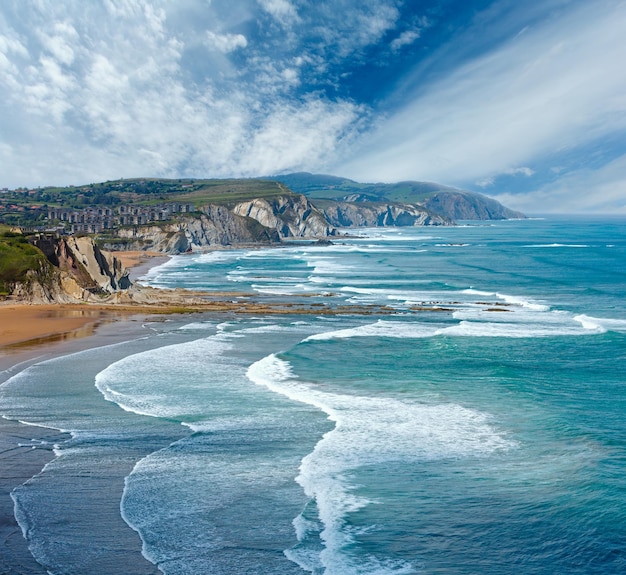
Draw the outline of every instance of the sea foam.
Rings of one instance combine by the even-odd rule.
[[[621,333],[626,333],[626,319],[599,318],[590,316],[583,314],[581,314],[574,317],[573,319],[581,324],[587,330],[600,332],[611,331]]]
[[[320,520],[323,526],[319,535],[324,547],[318,559],[328,572],[355,573],[371,572],[388,573],[409,572],[407,564],[399,564],[386,569],[373,558],[368,558],[369,566],[353,565],[344,553],[346,547],[354,543],[354,536],[346,526],[345,521],[347,515],[370,504],[370,500],[357,494],[349,476],[349,471],[368,465],[383,465],[389,462],[416,462],[443,458],[487,455],[497,450],[510,448],[515,444],[496,431],[485,414],[456,404],[425,404],[382,397],[366,397],[323,392],[298,379],[289,363],[272,354],[249,366],[247,374],[251,381],[289,398],[321,409],[335,424],[334,429],[324,435],[312,452],[303,459],[296,480],[316,503]],[[299,538],[312,530],[300,517],[296,522]],[[305,558],[295,551],[290,555],[301,565]]]
[[[149,416],[178,419],[182,421],[189,416],[202,414],[205,407],[198,400],[193,381],[202,381],[203,372],[208,379],[220,361],[221,355],[233,345],[229,342],[231,335],[224,332],[219,332],[215,335],[190,342],[166,346],[131,355],[110,365],[96,375],[95,382],[97,388],[107,400],[115,403],[127,411]]]

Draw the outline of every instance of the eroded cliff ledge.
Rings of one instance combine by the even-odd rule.
[[[365,203],[351,202],[325,202],[323,213],[331,224],[338,227],[364,227],[407,226],[453,225],[453,223],[449,218],[432,213],[418,206],[396,203],[369,202]]]
[[[33,303],[71,303],[79,301],[103,301],[113,294],[131,287],[127,271],[114,255],[100,249],[90,237],[67,237],[39,236],[32,239],[31,243],[45,255],[47,261],[28,271],[23,280],[15,283],[12,287],[12,298]]]
[[[303,196],[293,194],[269,198],[259,198],[238,203],[230,208],[220,205],[209,205],[202,208],[201,214],[182,216],[171,222],[122,228],[116,232],[116,238],[105,240],[102,244],[105,249],[116,250],[150,250],[172,255],[214,247],[232,247],[252,245],[265,245],[277,243],[284,239],[317,239],[335,235],[337,231],[317,209]]]

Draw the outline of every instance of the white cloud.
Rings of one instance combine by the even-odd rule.
[[[0,54],[7,56],[13,54],[17,54],[23,57],[28,57],[28,52],[24,45],[17,38],[5,35],[0,34]]]
[[[24,61],[29,60],[29,54],[27,49],[17,37],[13,34],[6,35],[0,34],[0,82],[4,87],[6,93],[5,97],[11,98],[14,91],[19,87],[20,79],[20,67]]]
[[[338,0],[334,2],[321,2],[312,7],[305,24],[307,31],[315,40],[314,44],[317,49],[323,51],[328,61],[344,61],[349,57],[361,57],[362,50],[379,42],[385,34],[396,27],[400,14],[394,3],[387,0],[364,0],[357,2],[350,0]]]
[[[509,176],[516,176],[521,175],[526,177],[530,177],[534,175],[535,171],[528,167],[524,167],[508,168],[504,170],[498,174],[494,174],[480,179],[475,182],[475,186],[476,185],[482,188],[487,188],[495,185],[498,176],[506,175]]]
[[[0,148],[3,164],[12,166],[12,171],[3,173],[3,185],[39,185],[88,182],[128,176],[201,177],[255,176],[327,163],[341,141],[353,136],[358,121],[366,112],[361,105],[339,99],[331,100],[318,93],[300,98],[292,92],[300,83],[301,68],[312,64],[308,54],[272,58],[262,52],[246,55],[248,69],[229,69],[231,53],[248,46],[244,34],[208,32],[204,29],[181,26],[182,34],[173,34],[168,14],[157,4],[129,0],[117,3],[81,3],[72,20],[64,10],[55,16],[46,10],[28,22],[32,35],[28,50],[6,40],[0,46],[10,66],[21,67],[13,99],[0,102],[1,122]],[[214,50],[202,51],[210,73],[192,79],[184,59],[187,50],[200,48],[209,42]],[[210,21],[219,30],[224,22]],[[25,67],[22,61],[27,55],[30,65]]]
[[[75,56],[75,51],[73,45],[78,39],[78,34],[73,26],[66,22],[58,22],[53,25],[53,29],[51,33],[40,31],[38,35],[43,45],[51,55],[61,64],[68,66],[74,62]]]
[[[503,171],[503,174],[510,175],[522,175],[527,177],[531,177],[535,172],[531,168],[527,167],[518,167],[516,168],[509,168]]]
[[[396,38],[391,42],[390,46],[393,51],[398,51],[404,47],[412,44],[421,37],[421,30],[417,29],[418,30],[408,30],[404,32]]]
[[[365,46],[376,43],[386,32],[394,28],[399,17],[399,13],[396,7],[383,3],[374,2],[367,9],[355,12],[353,24],[354,35],[360,45]],[[348,16],[348,23],[352,19]]]
[[[530,192],[522,194],[513,194],[507,193],[496,195],[497,199],[506,205],[529,214],[536,213],[591,213],[626,214],[626,154],[608,163],[598,170],[582,169],[573,171],[551,183]]]
[[[417,96],[370,134],[351,161],[337,163],[336,170],[356,179],[396,181],[402,179],[425,179],[460,184],[492,177],[516,165],[531,166],[536,158],[585,145],[589,142],[626,129],[626,110],[622,96],[626,91],[626,76],[623,72],[623,63],[626,59],[626,3],[607,1],[602,6],[586,4],[566,17],[526,31],[495,52],[489,53],[457,69],[435,84],[417,87]]]
[[[249,144],[244,149],[242,159],[248,175],[268,174],[305,169],[309,165],[322,165],[328,161],[335,151],[340,140],[349,137],[355,122],[363,111],[356,106],[347,102],[336,104],[319,100],[311,100],[302,105],[292,105],[287,107],[282,104],[275,106],[255,132]]]
[[[476,181],[475,184],[476,185],[482,188],[486,188],[492,186],[495,182],[495,178],[493,177],[487,177]]]
[[[208,31],[206,35],[208,46],[217,50],[225,54],[229,53],[241,48],[244,48],[249,44],[245,36],[241,34],[220,34],[210,31]]]
[[[289,0],[258,0],[259,5],[268,13],[279,22],[284,25],[297,21],[298,17],[297,10]]]

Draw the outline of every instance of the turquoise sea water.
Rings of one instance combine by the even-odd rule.
[[[148,326],[145,338],[37,364],[0,387],[0,413],[8,417],[69,432],[68,441],[56,446],[57,458],[34,478],[13,492],[17,516],[35,557],[52,573],[106,572],[127,573],[118,534],[133,528],[143,555],[165,574],[377,574],[626,573],[626,221],[622,219],[551,219],[468,224],[452,228],[359,229],[359,237],[340,239],[331,246],[294,245],[278,249],[236,250],[177,257],[150,272],[143,282],[166,288],[183,288],[261,294],[273,299],[329,305],[388,305],[388,315],[196,316]]]

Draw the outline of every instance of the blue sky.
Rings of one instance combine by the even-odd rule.
[[[526,212],[626,212],[626,3],[622,0],[404,0],[3,0],[0,4],[0,187],[80,184],[124,177],[249,177],[299,171],[329,173],[367,182],[411,180],[434,181],[485,193]]]

